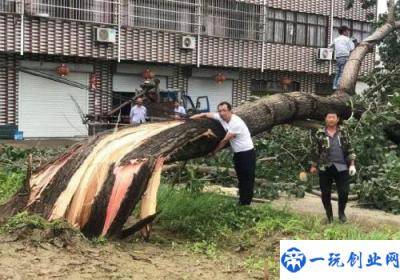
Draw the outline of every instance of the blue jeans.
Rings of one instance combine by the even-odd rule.
[[[336,74],[333,83],[333,89],[336,90],[339,86],[340,80],[342,76],[343,72],[343,70],[348,59],[348,57],[339,57],[337,58],[336,59]]]

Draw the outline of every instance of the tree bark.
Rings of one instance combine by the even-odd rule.
[[[88,236],[112,236],[120,233],[127,219],[147,189],[158,189],[153,180],[149,180],[162,166],[155,167],[157,162],[169,163],[203,156],[212,151],[223,137],[226,132],[216,120],[189,120],[184,122],[176,121],[149,124],[138,127],[122,129],[114,133],[104,133],[74,146],[66,153],[35,170],[27,178],[25,186],[5,204],[0,207],[0,219],[5,219],[14,214],[24,210],[38,214],[49,220],[64,219]],[[391,21],[380,28],[357,47],[351,55],[350,60],[346,66],[339,90],[329,97],[323,97],[297,92],[278,94],[263,98],[253,103],[247,103],[234,110],[247,124],[252,135],[267,131],[274,126],[309,119],[322,120],[327,111],[334,109],[344,118],[351,117],[352,111],[350,96],[353,92],[362,60],[370,49],[396,28],[399,24]],[[154,216],[155,193],[151,191],[152,195],[142,202],[150,205],[141,205],[141,209],[146,209],[147,217],[142,216],[140,227]]]

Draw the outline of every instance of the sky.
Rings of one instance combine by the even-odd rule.
[[[387,11],[387,1],[385,0],[378,0],[378,14],[379,14],[383,13]]]
[[[387,11],[387,0],[378,0],[378,14],[383,13]]]

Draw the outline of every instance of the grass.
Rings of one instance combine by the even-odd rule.
[[[330,225],[325,225],[320,217],[299,215],[272,208],[270,204],[259,204],[251,207],[245,206],[238,206],[236,199],[223,196],[218,194],[197,192],[184,189],[174,189],[167,184],[163,184],[158,195],[158,207],[161,212],[155,223],[162,230],[172,234],[174,242],[184,242],[191,252],[205,255],[211,259],[217,259],[226,252],[238,254],[243,261],[242,267],[250,272],[256,271],[261,272],[266,264],[272,277],[277,277],[279,269],[279,240],[286,239],[299,239],[346,240],[369,239],[373,240],[400,239],[400,232],[390,228],[382,228],[365,227],[354,224],[344,224],[334,223]],[[23,227],[37,228],[42,229],[64,227],[61,221],[49,222],[38,216],[21,213],[12,218],[0,228],[0,232],[8,232]],[[19,171],[4,169],[0,171],[0,203],[5,201],[22,185],[25,174]],[[103,244],[108,241],[103,238],[93,240],[93,244]]]
[[[4,202],[16,192],[22,185],[26,175],[20,172],[16,172],[9,170],[0,170],[0,204]]]
[[[161,211],[156,224],[162,228],[174,234],[177,238],[187,240],[191,251],[203,254],[210,258],[217,258],[225,250],[232,252],[238,247],[242,247],[244,260],[243,267],[250,272],[258,271],[260,274],[266,264],[273,279],[278,278],[279,268],[279,240],[288,239],[335,240],[375,240],[400,239],[400,232],[392,228],[376,228],[347,223],[347,224],[334,223],[327,226],[320,217],[299,215],[282,210],[273,209],[270,204],[261,204],[250,207],[237,206],[236,200],[216,194],[190,192],[183,189],[179,190],[163,185],[160,189],[158,206]]]
[[[21,212],[12,217],[8,219],[6,223],[0,227],[0,233],[6,233],[10,232],[24,228],[38,229],[43,230],[47,229],[60,230],[66,229],[66,228],[74,230],[73,228],[64,221],[60,220],[48,221],[40,216],[39,215],[29,214],[26,212]]]
[[[295,239],[400,239],[400,233],[390,228],[363,228],[349,223],[345,224],[335,223],[326,226],[320,217],[298,215],[282,210],[273,209],[270,204],[261,204],[253,207],[243,206],[237,206],[236,200],[215,193],[195,193],[183,190],[176,190],[164,185],[160,189],[158,205],[161,212],[158,218],[158,222],[163,228],[195,241],[206,240],[216,242],[223,240],[232,233],[239,232],[261,238],[279,233],[283,237]]]

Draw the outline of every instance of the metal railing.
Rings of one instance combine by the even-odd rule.
[[[0,12],[9,13],[25,14],[29,16],[56,18],[113,25],[118,26],[118,30],[123,26],[180,32],[219,37],[261,41],[276,41],[271,39],[270,33],[279,39],[284,38],[285,32],[290,35],[293,31],[287,31],[285,26],[289,27],[294,26],[293,20],[286,18],[274,20],[278,23],[272,23],[267,10],[271,12],[276,9],[269,8],[264,4],[252,4],[238,0],[0,0]],[[298,44],[302,40],[308,40],[303,36],[298,36],[295,42],[292,35],[288,37],[290,43]],[[362,27],[356,35],[365,36],[369,32]],[[299,35],[305,35],[300,32],[303,24],[297,24],[299,28]],[[285,24],[288,20],[293,22]]]
[[[118,24],[118,1],[110,0],[31,0],[29,1],[25,0],[25,13],[34,16],[65,19],[106,24]]]
[[[197,33],[200,23],[201,11],[200,7],[201,5],[200,0],[128,0],[126,8],[123,9],[122,20],[122,25],[155,29],[162,30],[169,30],[188,33]]]
[[[263,17],[263,6],[230,0],[202,0],[203,4],[202,6],[203,22],[203,34],[212,36],[225,37],[240,39],[260,40],[262,39],[263,25],[264,22]]]
[[[23,0],[0,0],[0,13],[16,13],[20,14],[22,11],[23,4]]]

